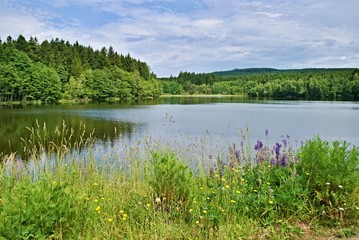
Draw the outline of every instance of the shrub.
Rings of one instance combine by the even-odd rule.
[[[358,210],[356,209],[359,200],[355,193],[359,187],[359,155],[358,147],[352,147],[345,142],[334,141],[331,145],[328,141],[323,141],[318,137],[306,142],[298,152],[299,163],[298,164],[298,171],[303,177],[303,184],[307,186],[310,198],[315,209],[326,217],[335,218],[351,217],[358,216]]]
[[[172,152],[168,152],[152,151],[151,155],[152,155],[150,170],[150,179],[149,183],[156,198],[164,204],[166,205],[166,210],[170,210],[171,206],[176,205],[180,205],[185,208],[188,203],[191,193],[191,182],[193,174],[185,162],[181,160]]]

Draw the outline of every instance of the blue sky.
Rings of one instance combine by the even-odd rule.
[[[0,5],[0,37],[4,40],[9,35],[16,37],[21,34],[28,38],[35,35],[39,40],[58,38],[91,46],[97,48],[113,46],[117,52],[132,56],[148,63],[154,73],[160,76],[177,75],[180,71],[201,72],[209,72],[251,67],[297,68],[318,67],[359,67],[359,0],[233,0],[106,0],[1,0]]]

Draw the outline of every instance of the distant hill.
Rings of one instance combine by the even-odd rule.
[[[225,71],[220,71],[212,72],[215,76],[222,77],[227,77],[246,76],[262,74],[281,73],[309,73],[311,72],[316,73],[326,71],[335,71],[350,70],[354,70],[354,68],[316,68],[294,69],[286,69],[264,68],[246,68],[240,69],[236,68],[236,69]]]

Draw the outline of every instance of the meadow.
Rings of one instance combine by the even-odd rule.
[[[183,156],[166,145],[159,144],[141,148],[134,146],[128,148],[125,155],[97,158],[91,152],[95,138],[78,136],[75,144],[69,140],[73,135],[73,129],[59,128],[50,140],[44,128],[32,129],[32,138],[23,139],[25,150],[32,160],[22,161],[16,153],[3,156],[0,165],[0,239],[310,239],[358,237],[359,215],[359,148],[344,141],[328,142],[317,137],[302,143],[297,149],[293,147],[288,136],[272,146],[264,141],[258,141],[253,147],[246,141],[231,145],[225,155],[208,156],[214,164],[210,165],[203,160],[188,159],[190,155]],[[85,149],[91,153],[83,157],[71,157],[71,151]]]

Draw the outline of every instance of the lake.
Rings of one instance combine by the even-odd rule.
[[[73,104],[38,106],[2,106],[0,110],[0,152],[8,153],[17,151],[20,155],[23,147],[23,141],[30,133],[28,128],[35,127],[43,128],[45,123],[49,132],[53,132],[56,126],[61,126],[64,121],[67,127],[76,129],[83,122],[88,132],[95,128],[96,146],[110,151],[115,146],[136,144],[145,138],[166,143],[174,148],[180,146],[185,148],[192,144],[197,144],[201,142],[211,149],[211,145],[224,146],[243,141],[243,137],[253,143],[259,140],[265,140],[269,145],[281,140],[288,135],[293,145],[298,146],[301,142],[312,138],[317,135],[326,140],[345,140],[357,146],[359,145],[359,102],[288,101],[270,100],[258,100],[244,99],[237,97],[201,96],[203,97],[163,97],[159,99],[127,103]],[[265,129],[269,130],[269,135],[265,136]]]

